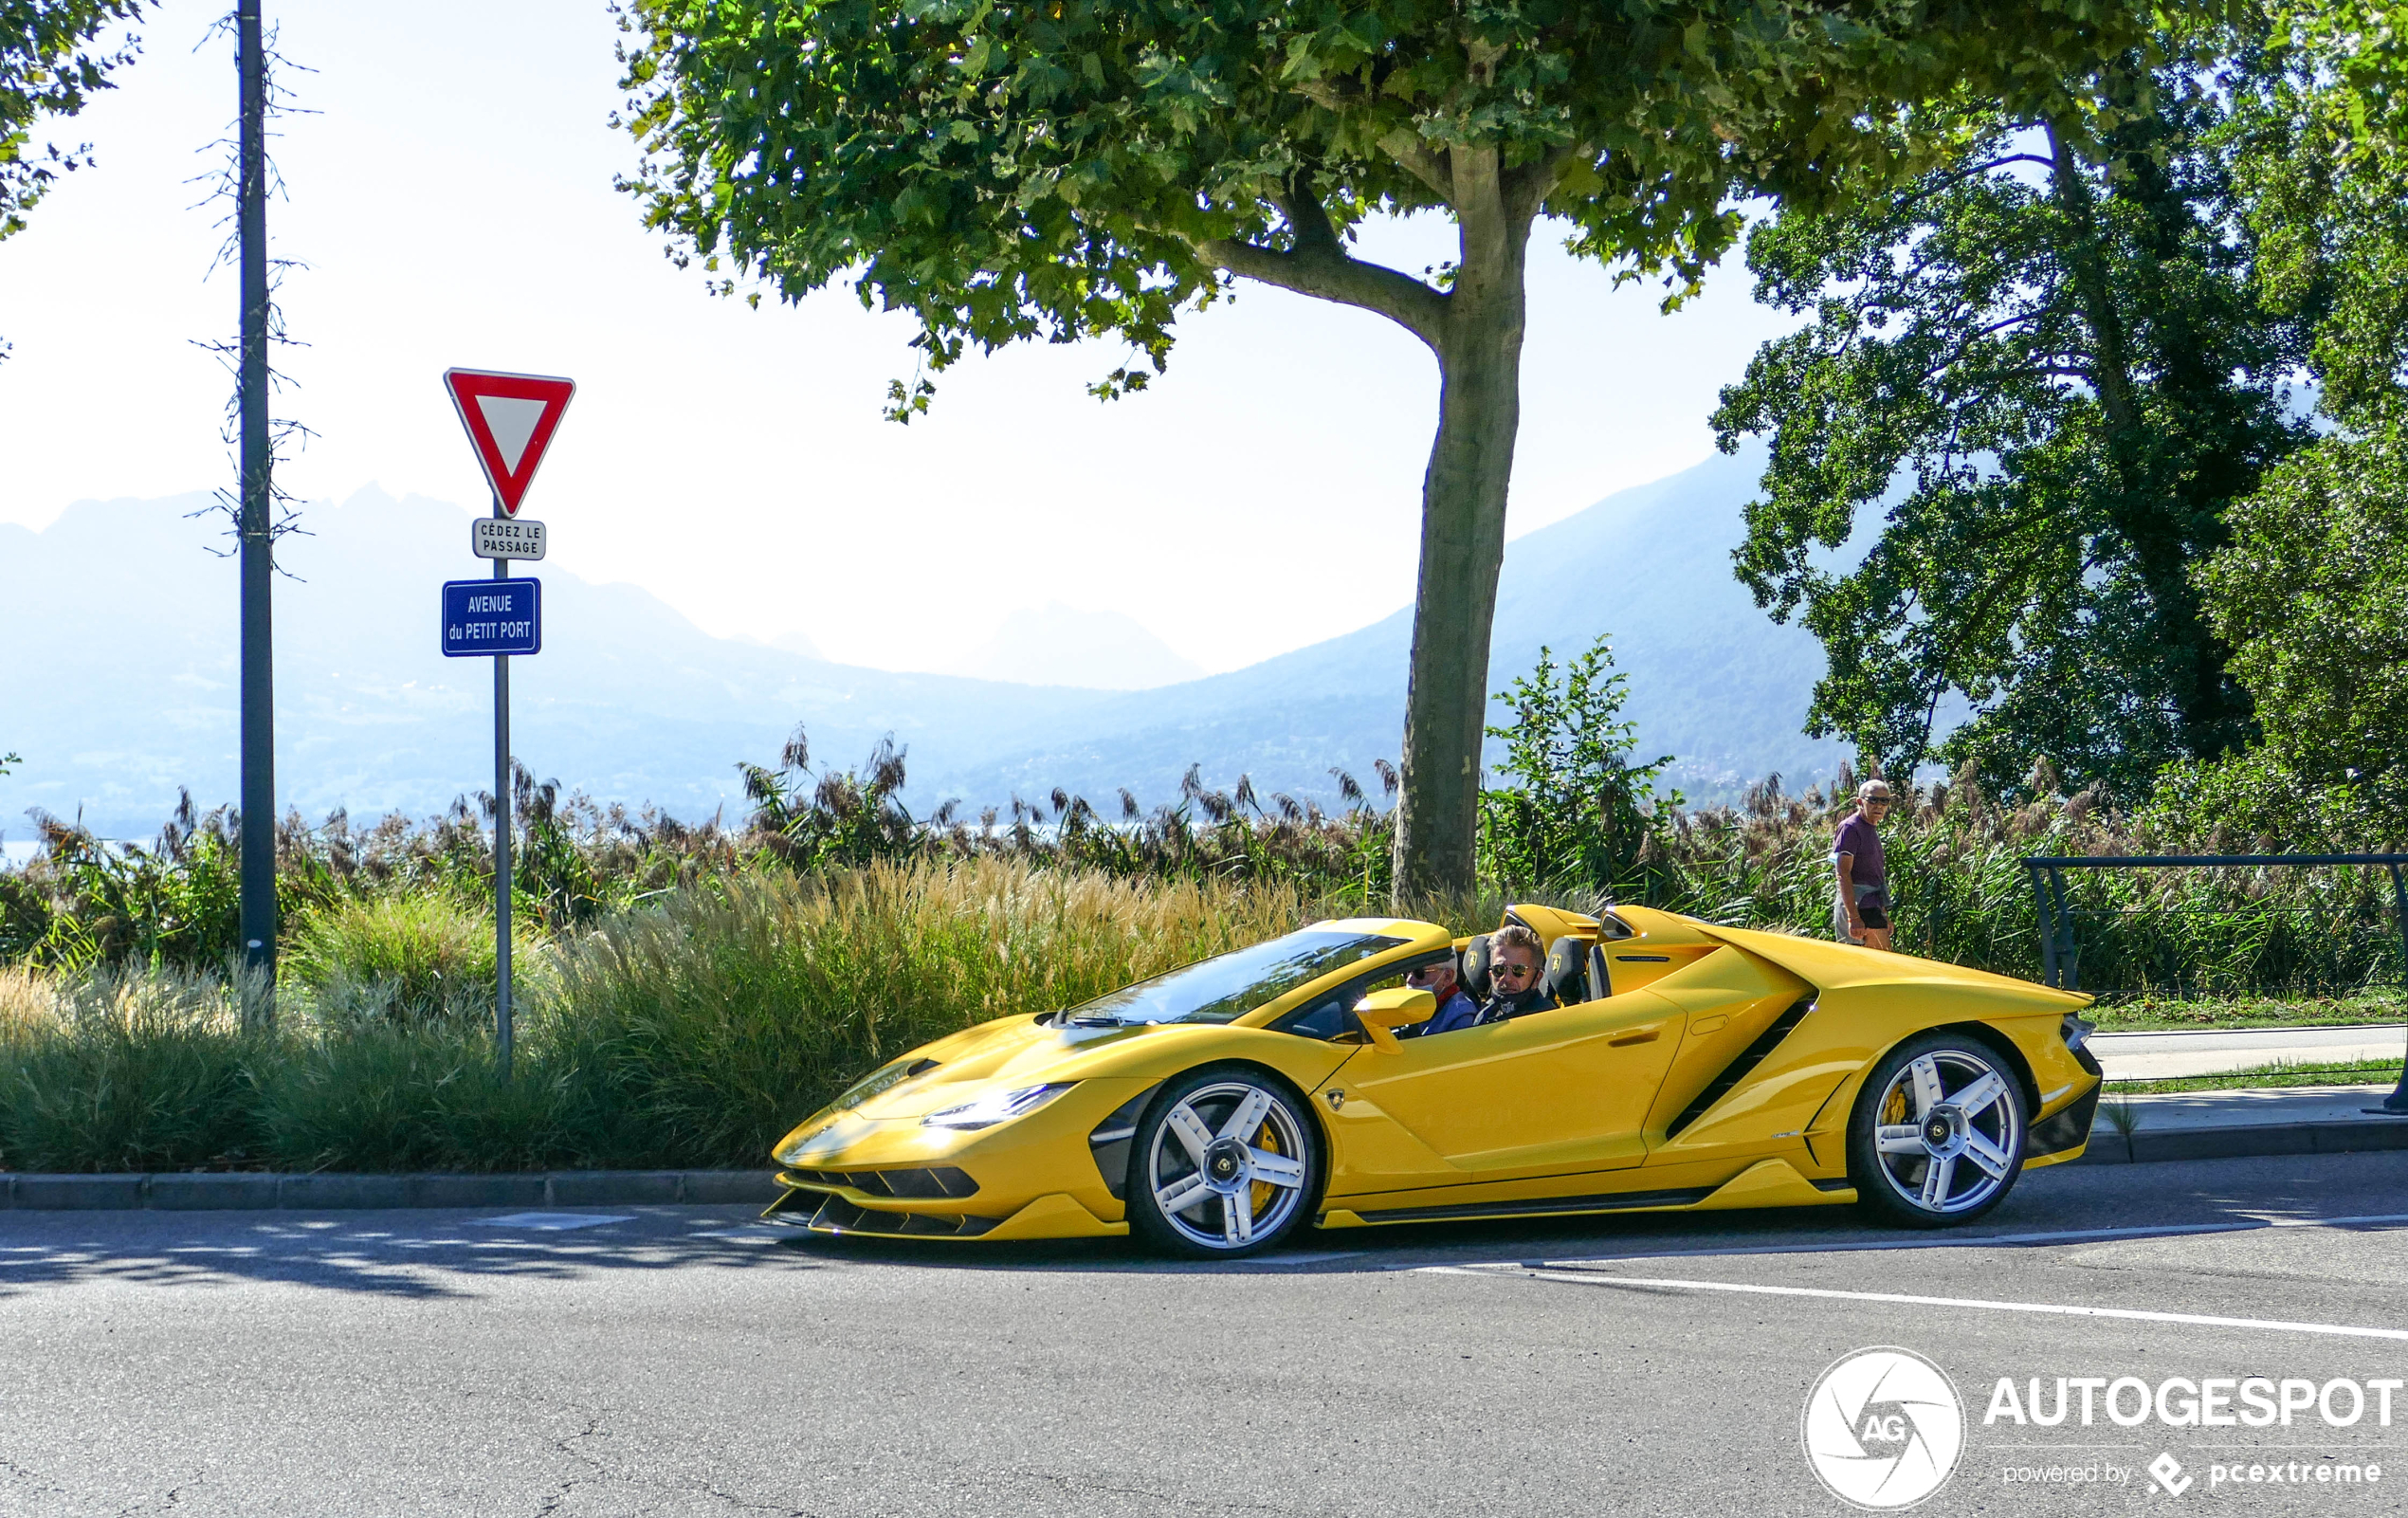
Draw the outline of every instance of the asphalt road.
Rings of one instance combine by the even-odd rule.
[[[576,1515],[580,1514],[1840,1514],[1801,1445],[1801,1413],[1825,1368],[1870,1345],[1912,1349],[1944,1372],[1963,1409],[1952,1473],[1918,1512],[2408,1511],[2408,1391],[2380,1426],[2373,1382],[2408,1376],[2408,1154],[2368,1154],[2036,1172],[1980,1230],[1935,1236],[1869,1232],[1846,1210],[1330,1234],[1235,1269],[1139,1260],[1118,1246],[854,1248],[794,1240],[726,1208],[591,1209],[552,1229],[485,1214],[0,1214],[0,1514]],[[2052,1402],[2056,1378],[2140,1379],[2110,1404],[2128,1414],[2157,1387],[2249,1377],[2363,1415],[2341,1428],[2303,1402],[2287,1426],[2116,1424],[2102,1406],[2050,1428],[1995,1413],[2000,1378]],[[1932,1398],[1859,1392],[1839,1416],[1864,1459],[1822,1444],[1845,1480],[1947,1453]],[[2145,1470],[2161,1454],[2180,1464],[2163,1493]]]

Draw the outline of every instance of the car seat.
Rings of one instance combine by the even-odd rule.
[[[1476,1003],[1485,1002],[1491,994],[1489,974],[1490,960],[1490,937],[1486,933],[1471,938],[1460,953],[1457,977],[1459,987]]]
[[[1600,969],[1601,955],[1595,944],[1567,935],[1559,938],[1549,951],[1543,973],[1546,990],[1559,1007],[1571,1006],[1603,998],[1607,994]]]

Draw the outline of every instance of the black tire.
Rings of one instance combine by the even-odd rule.
[[[1935,1032],[1909,1037],[1875,1062],[1856,1101],[1848,1131],[1849,1172],[1861,1204],[1880,1221],[1924,1229],[1955,1226],[1982,1217],[2002,1202],[2021,1174],[2029,1133],[2029,1116],[2018,1073],[2007,1055],[1981,1038],[1957,1033]],[[1929,1099],[1935,1082],[1939,1099]]]
[[[1215,1066],[1199,1069],[1166,1083],[1140,1118],[1131,1144],[1126,1197],[1133,1233],[1156,1251],[1190,1258],[1232,1259],[1274,1248],[1307,1219],[1317,1202],[1323,1177],[1322,1139],[1305,1102],[1286,1081],[1250,1066]]]

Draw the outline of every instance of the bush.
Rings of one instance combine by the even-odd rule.
[[[306,914],[292,935],[284,964],[292,979],[312,992],[320,1015],[335,1021],[472,1022],[492,1015],[497,975],[494,922],[489,913],[465,906],[447,891],[423,891],[411,894],[340,900]],[[514,923],[514,967],[531,964],[539,940]]]
[[[657,908],[621,912],[557,951],[553,985],[531,1007],[528,1045],[566,1089],[572,1147],[597,1165],[757,1163],[764,1144],[878,1063],[903,1050],[989,1018],[1073,1005],[1130,980],[1289,929],[1305,917],[1304,899],[1287,887],[1245,888],[1208,881],[1143,883],[986,859],[918,865],[881,864],[829,877],[756,871],[715,892],[684,891]]]
[[[254,1066],[255,1125],[265,1152],[278,1168],[303,1171],[521,1170],[577,1164],[584,1161],[568,1142],[562,1086],[539,1060],[522,1061],[514,1081],[501,1080],[488,1030],[481,1026],[432,1020],[422,1024],[371,1022],[327,1027],[315,1038],[285,1038]]]
[[[50,1015],[18,1009],[0,1021],[0,1164],[20,1170],[116,1171],[248,1164],[262,1158],[248,1066],[263,1041],[243,1032],[239,986],[210,977],[170,970],[99,973],[59,988]]]

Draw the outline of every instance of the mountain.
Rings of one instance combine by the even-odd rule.
[[[1617,495],[1507,543],[1493,627],[1490,690],[1503,690],[1550,646],[1560,663],[1610,632],[1618,668],[1631,676],[1626,714],[1637,722],[1643,755],[1674,754],[1670,778],[1695,796],[1724,797],[1770,771],[1797,778],[1831,775],[1844,756],[1837,742],[1804,738],[1801,727],[1813,686],[1825,668],[1819,642],[1799,628],[1773,624],[1732,576],[1730,555],[1744,535],[1741,512],[1763,468],[1761,449],[1750,449]],[[1207,781],[1224,787],[1250,772],[1257,788],[1327,799],[1336,789],[1326,771],[1342,766],[1369,784],[1372,760],[1398,754],[1412,630],[1409,607],[1374,625],[1223,676],[1107,700],[1051,741],[931,778],[961,796],[1038,795],[1059,785],[1096,800],[1125,785],[1148,799],[1171,793],[1190,763],[1202,761]]]
[[[1170,797],[1191,762],[1219,786],[1250,772],[1260,789],[1330,799],[1333,765],[1369,780],[1373,760],[1398,752],[1411,612],[1231,673],[1126,693],[861,668],[756,642],[712,637],[647,592],[536,567],[545,583],[546,651],[514,682],[514,749],[533,770],[606,801],[651,802],[688,818],[741,808],[738,760],[769,760],[799,720],[818,759],[852,764],[887,732],[908,747],[915,804],[957,796],[979,804],[1067,787],[1103,804],[1125,785],[1148,804]],[[0,746],[27,757],[0,784],[0,828],[21,839],[26,808],[77,815],[107,835],[147,836],[185,784],[205,806],[236,794],[234,563],[200,552],[224,540],[194,497],[78,503],[42,532],[0,524],[0,568],[10,589],[9,649],[0,667]],[[1542,643],[1566,657],[1611,631],[1646,754],[1675,753],[1675,779],[1694,794],[1721,795],[1770,770],[1805,777],[1835,769],[1840,752],[1797,731],[1822,656],[1810,635],[1770,623],[1730,576],[1728,557],[1761,460],[1725,457],[1609,500],[1508,544],[1497,612],[1491,689],[1528,670]],[[280,551],[295,576],[277,586],[279,796],[306,815],[426,814],[491,784],[490,675],[483,661],[445,660],[436,649],[436,584],[465,575],[465,510],[372,490],[304,513],[310,535],[287,538]]]
[[[1202,676],[1203,668],[1176,651],[1143,625],[1120,612],[1081,610],[1051,602],[1043,608],[1011,613],[989,639],[947,672],[975,678],[1112,690],[1132,690],[1175,685]]]
[[[0,826],[22,839],[24,810],[38,806],[120,837],[148,835],[186,784],[204,806],[237,795],[235,563],[207,556],[224,522],[192,517],[208,496],[77,504],[42,533],[0,525],[0,559],[10,588],[10,649],[0,668],[0,745],[26,758],[0,784]],[[809,718],[815,754],[852,763],[888,731],[933,765],[962,765],[1038,738],[1104,698],[1099,693],[856,668],[744,640],[714,638],[648,593],[628,584],[596,585],[546,566],[520,566],[545,582],[546,651],[514,669],[513,748],[530,768],[608,801],[652,802],[689,819],[741,807],[737,760],[771,760],[798,719]],[[491,677],[487,661],[444,659],[437,649],[437,587],[444,579],[476,577],[463,508],[417,497],[396,501],[372,488],[340,504],[312,504],[278,552],[294,576],[275,587],[279,797],[313,819],[340,805],[361,818],[397,810],[421,814],[492,785]]]

